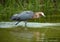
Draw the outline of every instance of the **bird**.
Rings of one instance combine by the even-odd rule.
[[[41,16],[46,17],[44,13],[43,12],[39,12],[27,11],[23,11],[17,14],[14,14],[11,18],[11,20],[18,21],[15,25],[19,24],[20,21],[25,21],[25,28],[27,25],[27,20],[32,19],[40,18]]]

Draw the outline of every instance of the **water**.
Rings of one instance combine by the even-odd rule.
[[[22,41],[24,40],[29,42],[33,41],[34,39],[33,37],[35,37],[36,38],[36,41],[39,41],[40,40],[41,42],[43,42],[45,38],[45,31],[43,32],[44,34],[42,34],[40,32],[37,33],[37,32],[31,32],[29,31],[30,32],[22,31],[22,32],[18,32],[18,31],[10,31],[10,34],[13,35],[15,37],[15,39],[22,40]],[[36,22],[29,22],[27,23],[27,27],[34,27],[35,28],[35,27],[49,27],[49,26],[60,26],[60,23],[36,23]],[[11,27],[16,27],[16,26],[25,26],[25,23],[24,22],[21,22],[18,25],[15,25],[16,22],[0,22],[0,28],[11,28]],[[40,38],[40,35],[41,35],[41,38]],[[46,30],[47,31],[47,30]],[[41,40],[40,39],[41,39]],[[47,41],[48,42],[48,41]],[[54,41],[53,41],[54,42]]]
[[[10,32],[12,35],[19,39],[20,39],[20,38],[24,40],[25,39],[29,41],[32,40],[33,36],[33,33],[31,32]]]
[[[60,26],[60,23],[41,23],[31,22],[27,22],[27,27],[42,27],[53,26]],[[17,22],[0,22],[0,28],[9,28],[19,26],[25,26],[25,22],[21,22],[17,25],[14,24]]]

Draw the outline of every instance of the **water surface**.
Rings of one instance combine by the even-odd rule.
[[[27,27],[42,27],[53,26],[60,26],[60,23],[43,23],[31,22],[27,22]],[[25,26],[25,22],[21,22],[17,25],[14,24],[17,22],[0,22],[0,28],[9,28],[19,26]]]

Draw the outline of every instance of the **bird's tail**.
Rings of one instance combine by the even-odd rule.
[[[19,21],[15,24],[15,25],[19,24]]]

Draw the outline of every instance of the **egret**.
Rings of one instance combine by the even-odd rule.
[[[38,12],[28,11],[24,11],[18,14],[14,14],[11,18],[11,20],[19,21],[14,25],[16,25],[21,21],[25,21],[25,28],[27,25],[27,20],[31,19],[40,18],[41,16],[45,17],[44,13],[42,12]]]

